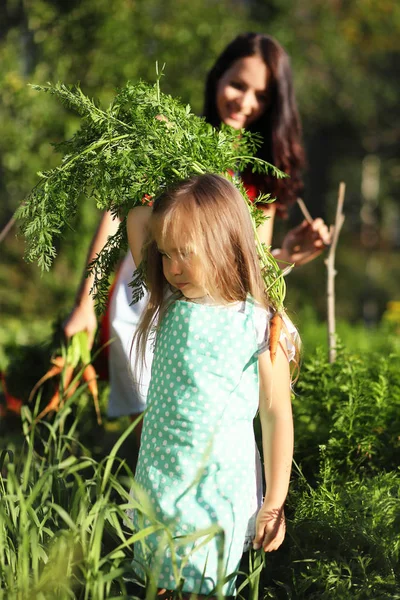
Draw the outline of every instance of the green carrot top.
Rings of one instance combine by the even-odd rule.
[[[153,86],[141,81],[136,84],[128,83],[117,94],[107,109],[103,109],[94,101],[85,96],[78,86],[68,87],[61,83],[45,86],[33,86],[36,90],[48,92],[81,115],[81,127],[71,139],[55,146],[64,155],[58,168],[38,173],[40,179],[17,212],[27,244],[25,257],[29,261],[37,261],[41,269],[48,270],[56,254],[54,242],[70,224],[77,210],[78,203],[87,198],[93,199],[99,209],[110,211],[122,221],[117,232],[107,243],[89,268],[94,274],[94,293],[98,309],[102,310],[106,303],[109,280],[122,252],[128,249],[125,222],[128,213],[135,205],[148,203],[167,186],[196,174],[209,172],[226,174],[241,171],[251,163],[254,172],[269,172],[279,178],[286,175],[270,164],[253,156],[261,142],[260,136],[244,130],[238,131],[224,125],[218,130],[191,112],[190,106],[160,92],[159,78]],[[271,302],[278,308],[282,308],[285,292],[285,284],[278,266],[267,248],[257,241],[263,275]],[[260,195],[254,203],[250,202],[239,178],[233,176],[232,181],[240,190],[248,205],[255,227],[266,218],[256,204],[272,201],[267,194]],[[135,298],[141,297],[140,271],[136,280]]]

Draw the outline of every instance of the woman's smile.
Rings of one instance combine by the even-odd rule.
[[[222,122],[236,129],[245,128],[260,118],[268,106],[268,87],[270,76],[268,69],[261,57],[255,55],[239,59],[232,64],[230,68],[226,71],[218,82],[216,103],[219,116]]]

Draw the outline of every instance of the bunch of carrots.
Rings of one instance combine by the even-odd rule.
[[[32,402],[37,392],[46,381],[58,377],[54,393],[50,400],[36,418],[36,422],[44,418],[48,413],[60,410],[67,399],[71,397],[82,382],[86,384],[93,398],[98,424],[102,423],[100,410],[96,371],[90,361],[90,350],[86,332],[80,332],[72,337],[67,348],[63,349],[61,353],[51,359],[51,365],[47,372],[37,381],[30,393],[28,402]],[[8,391],[4,372],[1,377],[3,391],[6,403],[1,408],[0,417],[9,414],[20,415],[23,401],[11,395]]]

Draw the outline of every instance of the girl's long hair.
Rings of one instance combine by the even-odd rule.
[[[142,315],[133,341],[139,358],[138,364],[143,365],[147,340],[151,329],[159,323],[169,304],[179,297],[180,293],[173,294],[167,299],[169,285],[163,274],[162,257],[158,249],[154,236],[156,227],[158,240],[161,245],[166,241],[183,252],[194,252],[201,261],[203,278],[202,285],[211,296],[217,296],[226,302],[243,301],[249,294],[268,309],[269,304],[261,274],[260,265],[256,250],[253,227],[247,206],[239,191],[226,179],[220,175],[206,174],[193,177],[170,188],[155,199],[150,220],[148,239],[143,250],[143,260],[146,282],[149,292],[149,299],[147,308]]]
[[[279,180],[272,177],[261,175],[252,175],[250,171],[243,174],[243,181],[255,184],[260,190],[277,198],[276,206],[278,214],[286,217],[288,205],[292,204],[303,191],[303,185],[301,172],[305,164],[305,156],[301,138],[301,125],[296,103],[293,87],[292,72],[288,55],[279,43],[272,37],[256,33],[246,33],[236,37],[223,51],[208,74],[206,82],[204,107],[203,114],[208,122],[217,128],[221,125],[221,119],[218,113],[216,99],[219,80],[235,61],[245,57],[258,56],[264,61],[270,76],[269,91],[270,103],[262,116],[247,128],[251,131],[260,133],[264,141],[258,151],[257,156],[271,163],[289,175],[290,179]]]

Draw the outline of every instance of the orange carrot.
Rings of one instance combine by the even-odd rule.
[[[38,389],[44,382],[53,377],[60,374],[65,364],[65,360],[62,356],[58,356],[51,360],[53,365],[39,380],[32,389],[27,402],[31,402],[35,394]]]
[[[68,387],[65,393],[65,395],[67,399],[71,397],[74,393],[78,387],[80,382],[79,381],[78,379],[75,379]]]
[[[60,401],[59,389],[57,387],[57,389],[54,394],[50,401],[37,417],[36,416],[35,422],[39,421],[40,420],[50,412],[54,410],[56,411],[59,409]]]
[[[63,357],[59,356],[52,360],[53,365],[41,379],[35,385],[29,397],[30,402],[38,388],[47,380],[57,375],[63,375],[62,386],[62,394],[61,396],[59,387],[56,391],[50,401],[37,417],[36,421],[40,420],[50,412],[59,410],[64,404],[65,399],[69,398],[75,391],[79,385],[79,381],[73,379],[74,370],[74,366],[66,365],[66,361]],[[101,424],[102,422],[98,398],[97,376],[93,365],[89,364],[84,369],[82,375],[83,381],[87,383],[88,389],[92,396],[94,402],[98,423]]]
[[[96,372],[92,364],[88,364],[85,368],[82,375],[83,380],[87,383],[88,389],[92,395],[95,407],[97,417],[97,421],[100,426],[102,423],[101,415],[99,406],[98,395],[97,377]]]
[[[65,397],[69,397],[68,393],[70,384],[73,376],[74,368],[73,366],[69,365],[67,365],[63,373],[63,394],[61,398],[60,405],[61,408],[64,405]]]
[[[281,316],[276,312],[270,322],[270,330],[269,349],[271,361],[272,365],[273,365],[275,361],[281,332],[282,328],[282,320]]]
[[[6,398],[7,406],[7,411],[11,412],[17,415],[21,415],[21,408],[23,404],[23,402],[19,399],[9,394]]]
[[[4,395],[6,401],[6,405],[2,411],[2,413],[0,416],[6,416],[7,412],[11,412],[17,415],[21,415],[21,409],[23,402],[19,399],[9,393],[7,388],[5,376],[3,372],[1,374],[1,378]]]
[[[63,394],[64,395],[60,396],[60,392],[58,387],[57,389],[49,402],[41,412],[36,418],[36,421],[40,420],[50,412],[53,411],[58,411],[64,404],[64,400],[65,396],[68,397],[68,393],[74,370],[74,367],[70,366],[66,366],[64,371],[63,384]],[[63,369],[59,369],[59,373],[61,373]],[[53,360],[61,359],[61,357],[56,357],[58,358]],[[62,361],[58,361],[60,365]],[[51,371],[52,369],[48,370]]]

